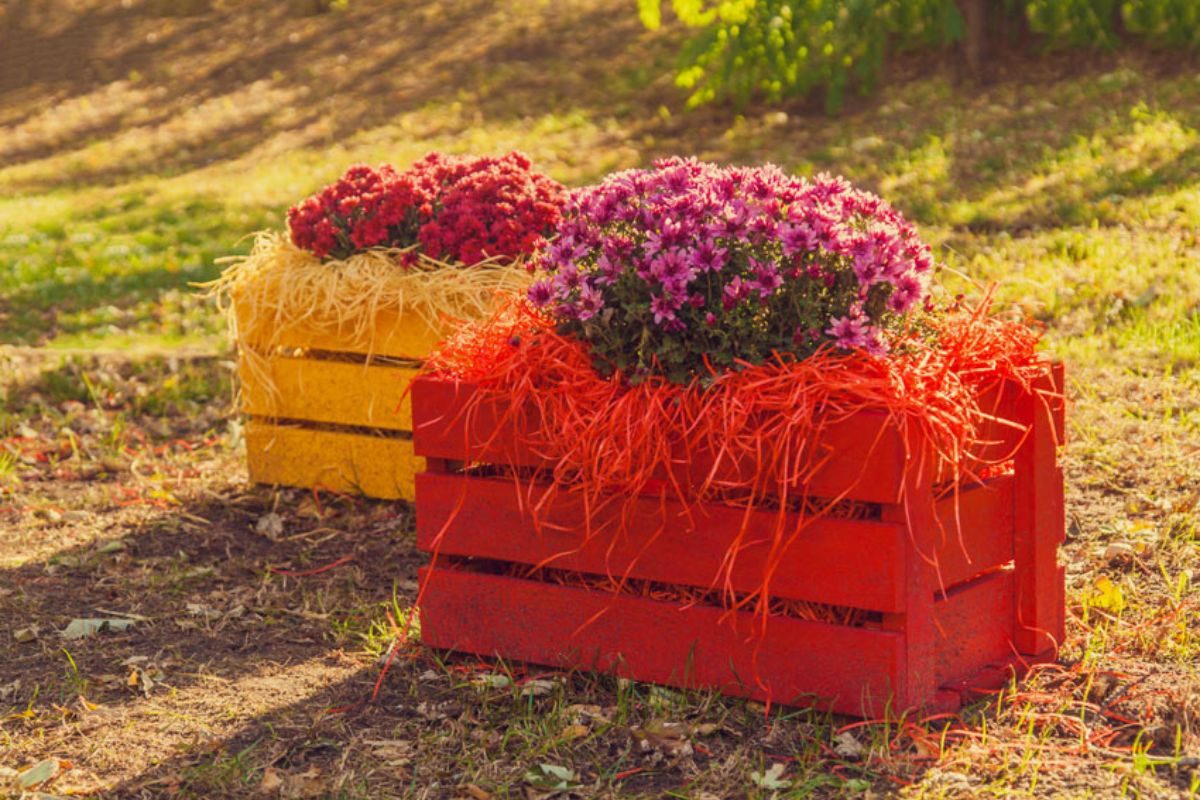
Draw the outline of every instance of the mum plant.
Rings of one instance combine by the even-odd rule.
[[[912,707],[953,709],[958,695],[941,689],[1018,655],[1016,667],[1049,657],[1062,636],[1062,579],[1053,554],[1062,534],[1061,481],[1055,458],[1062,381],[1037,350],[1037,331],[987,315],[987,300],[973,310],[930,303],[931,250],[895,208],[837,178],[800,179],[772,167],[735,168],[672,158],[572,194],[527,297],[489,321],[465,327],[439,347],[413,386],[414,451],[433,460],[417,480],[418,546],[432,553],[419,598],[423,640],[437,647],[578,668],[614,669],[619,675],[686,686],[710,686],[771,701],[812,703],[870,716]]]
[[[386,163],[377,169],[364,165],[353,166],[337,181],[289,209],[288,222],[293,243],[322,259],[342,259],[374,247],[405,249],[404,265],[415,265],[419,254],[438,261],[472,264],[491,259],[512,261],[529,255],[542,246],[557,222],[564,191],[560,184],[532,169],[529,159],[516,151],[500,157],[464,158],[433,152],[400,173]]]
[[[536,263],[547,275],[530,288],[529,299],[560,322],[561,330],[589,344],[600,372],[627,371],[635,381],[650,373],[661,373],[676,382],[746,363],[760,363],[776,353],[805,358],[828,344],[883,355],[889,348],[888,332],[925,298],[933,256],[912,225],[880,198],[852,187],[843,179],[822,175],[811,181],[786,175],[776,167],[721,167],[692,160],[673,159],[657,162],[652,170],[633,170],[613,175],[597,186],[574,193],[565,206],[557,237]]]
[[[664,468],[700,458],[714,460],[713,467],[668,488],[684,504],[713,499],[751,505],[804,496],[825,458],[815,444],[823,427],[861,411],[884,411],[911,439],[931,442],[947,476],[959,482],[992,473],[994,451],[981,457],[983,430],[995,421],[985,398],[1001,383],[1029,392],[1048,369],[1035,330],[988,316],[988,300],[972,311],[958,305],[937,309],[930,296],[933,254],[911,223],[885,201],[824,174],[811,180],[787,175],[775,167],[725,167],[677,158],[611,176],[597,186],[576,190],[567,201],[554,239],[535,261],[541,275],[528,290],[527,300],[494,319],[465,327],[431,357],[430,372],[475,384],[479,404],[502,398],[508,407],[534,407],[541,425],[524,430],[525,444],[554,463],[553,482],[567,492],[584,491],[593,505],[658,487]],[[714,478],[727,467],[737,478]]]
[[[489,312],[495,292],[518,290],[530,282],[524,264],[556,227],[567,191],[557,182],[533,168],[528,158],[515,151],[499,157],[463,157],[433,152],[403,171],[387,164],[376,167],[353,165],[340,178],[289,209],[287,236],[271,231],[258,233],[250,256],[227,259],[232,265],[211,288],[219,296],[233,299],[237,312],[233,318],[238,339],[252,339],[267,349],[280,345],[279,331],[298,324],[339,331],[370,353],[379,334],[375,326],[381,312],[414,315],[432,329],[441,329],[445,319],[471,319]]]
[[[497,292],[521,292],[532,280],[525,263],[556,227],[565,190],[518,153],[476,159],[431,153],[408,168],[352,166],[338,179],[290,209],[287,232],[258,233],[250,255],[237,258],[210,289],[226,302],[232,332],[239,346],[242,409],[250,419],[246,432],[250,475],[257,482],[356,490],[375,497],[411,497],[413,474],[422,468],[407,440],[375,435],[376,431],[411,432],[411,415],[396,402],[419,364],[454,321],[487,316]]]

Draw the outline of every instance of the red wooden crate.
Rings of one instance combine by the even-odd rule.
[[[1051,657],[1063,634],[1063,574],[1055,559],[1064,533],[1061,474],[1055,449],[1063,436],[1062,404],[1011,390],[993,392],[986,403],[998,416],[1030,425],[1028,434],[999,424],[987,434],[986,457],[1015,453],[1013,471],[939,500],[935,495],[936,470],[906,469],[902,439],[883,414],[862,413],[827,427],[813,452],[834,454],[809,484],[815,497],[840,497],[880,506],[877,519],[821,519],[810,524],[785,551],[770,585],[771,597],[860,610],[856,624],[831,624],[772,614],[765,625],[752,613],[698,603],[689,605],[496,573],[496,565],[523,565],[705,589],[714,585],[729,545],[744,525],[748,543],[727,578],[729,589],[748,594],[760,586],[779,512],[708,503],[687,512],[678,502],[651,496],[586,509],[579,495],[462,467],[466,463],[528,468],[548,466],[542,456],[522,446],[513,426],[532,423],[493,405],[475,404],[469,420],[463,410],[475,390],[469,385],[420,377],[413,383],[414,444],[429,466],[416,480],[418,547],[437,555],[422,573],[422,639],[432,647],[566,667],[610,671],[626,677],[684,687],[713,687],[734,694],[786,704],[811,704],[869,717],[890,710],[956,708],[967,691],[992,685],[1033,662]],[[712,461],[694,453],[670,465],[678,481],[707,474]],[[1041,388],[1061,394],[1063,371],[1057,366],[1046,375]],[[527,509],[541,505],[536,524]]]

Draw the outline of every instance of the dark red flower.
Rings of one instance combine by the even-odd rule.
[[[533,171],[526,156],[514,152],[499,158],[457,158],[434,152],[400,174],[386,164],[376,170],[364,165],[351,166],[341,179],[288,210],[288,220],[293,242],[320,257],[342,258],[371,247],[382,246],[406,248],[415,245],[430,258],[472,264],[488,258],[511,260],[540,248],[557,223],[565,196],[564,187],[546,176]]]

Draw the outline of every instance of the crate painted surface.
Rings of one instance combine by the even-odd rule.
[[[250,419],[245,429],[250,479],[256,483],[298,487],[363,495],[381,499],[411,499],[415,496],[414,475],[424,467],[424,460],[414,456],[412,440],[385,436],[310,429]]]
[[[688,687],[715,687],[732,694],[869,716],[906,709],[955,709],[969,692],[997,685],[1028,664],[1052,657],[1063,636],[1063,572],[1055,560],[1063,537],[1062,474],[1055,455],[1063,433],[1062,403],[1008,391],[998,393],[993,409],[1030,425],[1028,434],[999,425],[990,452],[1014,456],[1014,470],[953,495],[935,496],[935,470],[905,470],[902,443],[883,415],[864,415],[827,429],[819,446],[837,454],[813,482],[815,496],[843,496],[880,506],[877,519],[821,519],[806,526],[782,552],[769,588],[772,596],[868,611],[859,625],[840,625],[772,615],[763,636],[754,614],[515,577],[481,565],[545,566],[598,576],[616,576],[708,589],[721,577],[738,593],[760,588],[777,512],[705,503],[687,513],[679,504],[654,496],[586,508],[574,493],[459,470],[463,462],[528,468],[547,465],[510,428],[532,422],[519,416],[505,431],[503,409],[477,408],[468,425],[462,410],[473,387],[419,377],[413,386],[414,452],[429,459],[426,471],[416,476],[418,547],[436,554],[422,576],[422,637],[431,647],[565,667],[610,671],[635,679]],[[733,570],[722,574],[721,561],[745,519],[749,535]],[[683,480],[707,470],[702,460],[672,467]],[[1057,366],[1041,384],[1052,392],[1064,384]],[[629,513],[629,535],[619,535],[618,515]],[[526,509],[541,507],[536,523]]]
[[[366,344],[333,325],[314,321],[270,330],[262,324],[253,327],[239,316],[239,345],[254,354],[254,367],[244,351],[239,366],[242,411],[250,418],[246,434],[248,469],[252,482],[357,493],[376,498],[413,500],[415,474],[424,468],[424,459],[413,456],[411,404],[406,392],[424,359],[443,333],[417,316],[380,312],[374,321],[375,341]]]

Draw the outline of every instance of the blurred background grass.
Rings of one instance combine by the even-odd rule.
[[[896,61],[877,92],[830,117],[817,101],[682,111],[684,94],[673,85],[676,52],[688,32],[672,24],[648,32],[633,10],[597,0],[519,3],[354,1],[344,10],[308,15],[304,2],[108,3],[77,0],[65,14],[56,2],[4,5],[0,115],[0,342],[67,348],[145,349],[222,347],[222,321],[188,284],[216,276],[218,257],[246,251],[248,232],[282,225],[285,208],[358,161],[406,164],[430,150],[485,153],[521,148],[554,177],[575,185],[673,153],[741,163],[774,162],[801,174],[828,169],[878,192],[918,222],[951,270],[945,277],[954,292],[975,282],[1002,280],[1001,298],[1047,324],[1053,346],[1075,359],[1121,359],[1180,372],[1193,370],[1200,359],[1199,172],[1200,75],[1173,56],[1136,51],[1051,55],[1009,66],[988,86],[958,80],[952,65],[934,56]],[[210,9],[189,17],[189,4]]]

